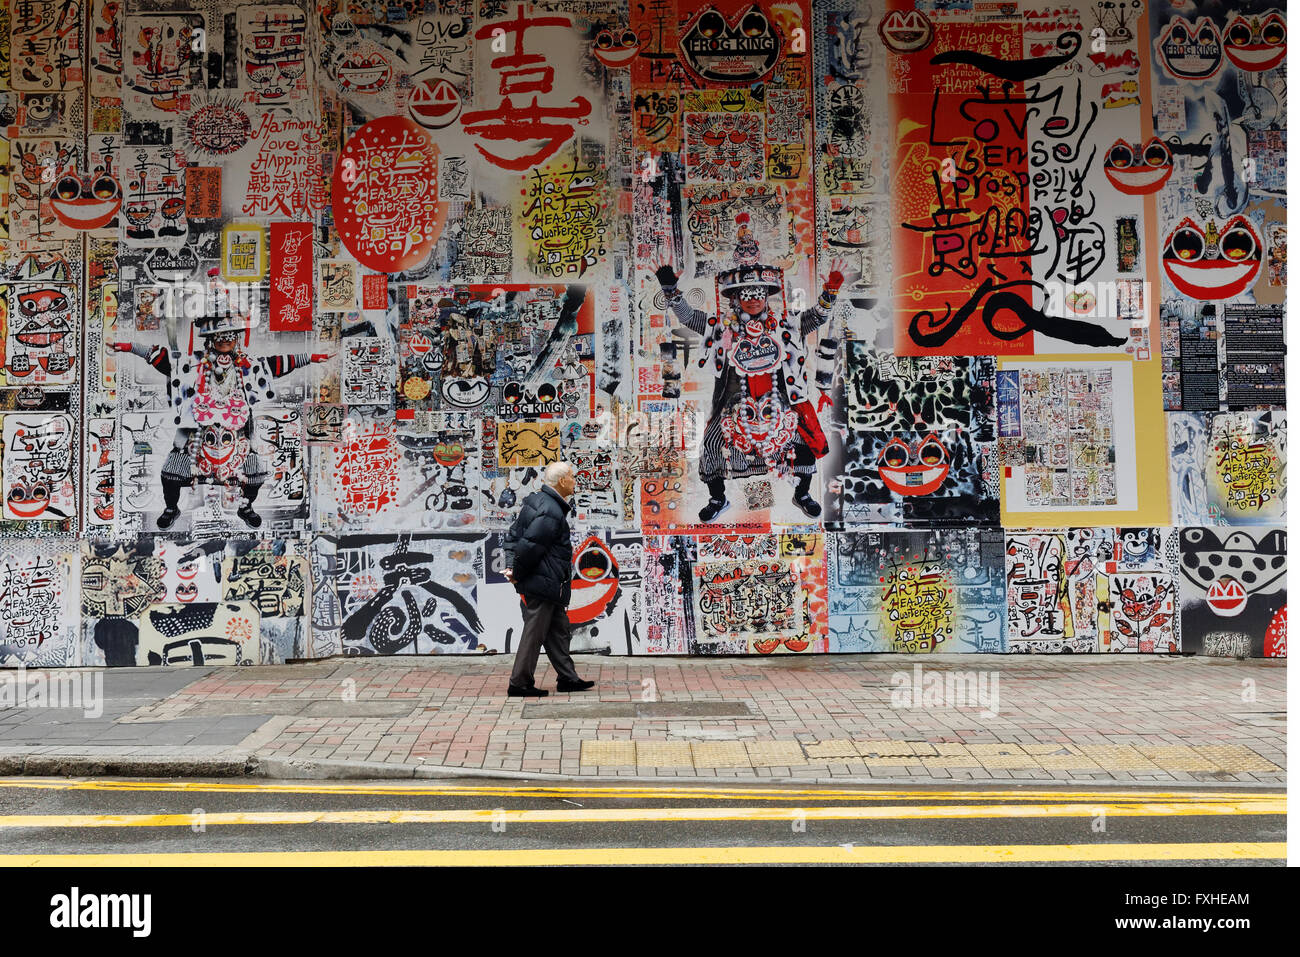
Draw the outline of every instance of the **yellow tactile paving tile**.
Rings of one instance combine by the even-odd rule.
[[[751,767],[749,755],[743,743],[739,741],[723,741],[719,742],[691,742],[690,746],[694,765],[697,769],[716,768]]]
[[[1022,753],[1017,754],[1013,753],[992,755],[980,755],[972,756],[977,758],[982,766],[989,769],[1036,769],[1044,766],[1038,758]]]
[[[1026,754],[1036,761],[1041,769],[1052,771],[1069,771],[1073,770],[1094,771],[1102,771],[1101,766],[1081,753],[1078,746],[1058,743],[1027,743],[1021,746]]]
[[[1099,764],[1082,755],[1077,754],[1059,755],[1053,755],[1035,756],[1038,766],[1045,770],[1054,771],[1101,771],[1105,770]]]
[[[614,766],[635,766],[637,762],[635,742],[627,741],[584,740],[581,745],[580,764],[585,765],[613,767]]]
[[[1157,773],[1163,770],[1131,746],[1121,745],[1080,745],[1079,750],[1087,757],[1108,771],[1123,771],[1133,773]]]
[[[980,755],[1024,755],[1026,751],[1019,745],[1014,743],[994,742],[975,742],[968,743],[964,746],[969,753]]]
[[[785,767],[803,765],[808,763],[800,743],[796,741],[763,740],[761,741],[748,741],[746,745],[752,767]]]
[[[938,756],[966,756],[972,753],[965,744],[954,742],[940,742],[934,744],[935,751]]]
[[[848,740],[829,740],[827,741],[806,743],[803,749],[810,759],[855,758],[859,753],[854,741]]]
[[[915,742],[883,740],[854,741],[859,755],[865,758],[888,758],[893,757],[910,759],[917,754],[934,754],[934,746],[924,742]],[[919,744],[921,751],[916,750]]]
[[[1217,766],[1228,772],[1281,772],[1281,768],[1250,749],[1240,745],[1194,746],[1199,754],[1210,758],[1216,762]]]
[[[1159,746],[1139,745],[1137,750],[1162,769],[1171,772],[1213,772],[1221,769],[1218,763],[1187,746]]]
[[[967,754],[950,754],[933,757],[927,757],[920,759],[924,766],[928,768],[983,768],[981,762],[974,756]]]
[[[669,768],[673,767],[692,768],[693,764],[690,742],[656,742],[636,741],[636,765],[642,767]]]
[[[673,742],[583,741],[580,763],[594,766],[693,767],[697,769],[785,767],[849,758],[867,768],[912,769],[984,769],[994,772],[1025,770],[1115,772],[1152,774],[1206,772],[1243,773],[1282,773],[1282,768],[1242,745],[1117,745],[979,742],[971,743],[836,739],[803,743],[792,740]]]

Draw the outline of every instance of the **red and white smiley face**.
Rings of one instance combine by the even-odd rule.
[[[429,129],[440,129],[450,125],[460,114],[463,103],[459,90],[445,78],[439,78],[435,80],[427,80],[417,86],[412,92],[408,106],[409,111],[413,119],[422,126]]]
[[[6,501],[7,512],[20,519],[33,519],[43,514],[50,506],[50,486],[45,482],[37,480],[32,482],[16,481],[11,484]]]
[[[1240,215],[1227,220],[1221,232],[1213,232],[1213,222],[1205,231],[1189,218],[1184,218],[1166,240],[1163,262],[1165,273],[1176,289],[1191,298],[1206,301],[1224,300],[1240,295],[1252,284],[1261,266],[1261,241],[1248,220]]]
[[[619,569],[614,555],[600,538],[594,535],[587,538],[574,553],[571,600],[568,609],[568,617],[571,624],[584,624],[592,621],[604,614],[619,588]]]
[[[389,81],[392,71],[386,58],[378,52],[355,51],[346,55],[337,68],[337,76],[342,87],[346,90],[359,93],[375,93],[383,89]]]
[[[122,191],[119,183],[113,176],[102,174],[90,179],[83,179],[69,172],[56,182],[51,199],[51,205],[58,220],[67,227],[78,230],[93,230],[106,226],[118,212],[122,204]]]
[[[248,454],[249,443],[247,438],[220,424],[213,422],[203,426],[200,436],[200,445],[197,465],[203,474],[226,478],[234,474],[242,465]]]
[[[951,468],[951,455],[936,435],[928,435],[919,441],[911,444],[899,437],[892,438],[878,454],[877,467],[881,479],[889,489],[897,494],[910,496],[930,494],[937,490],[946,478]]]
[[[1111,147],[1103,162],[1103,169],[1108,179],[1117,190],[1128,195],[1142,195],[1156,192],[1166,184],[1173,173],[1173,158],[1168,146],[1159,137],[1154,137],[1140,148],[1119,139]]]
[[[1263,18],[1238,15],[1229,22],[1224,37],[1224,49],[1229,60],[1240,69],[1249,72],[1263,72],[1279,66],[1285,58],[1287,33],[1285,21],[1279,13],[1273,12]]]
[[[923,49],[930,44],[934,36],[934,26],[925,14],[917,10],[893,10],[886,14],[879,23],[878,30],[881,39],[890,51],[897,54],[913,53]]]
[[[629,29],[623,30],[601,30],[592,45],[592,52],[596,59],[608,68],[620,68],[629,66],[639,51],[640,42],[635,32]]]

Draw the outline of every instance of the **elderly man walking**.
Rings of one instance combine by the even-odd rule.
[[[508,564],[506,575],[520,595],[523,618],[523,629],[507,694],[520,697],[543,697],[549,693],[536,687],[533,679],[541,646],[558,674],[557,692],[586,691],[596,683],[580,679],[568,650],[572,634],[566,609],[571,596],[572,548],[567,515],[571,508],[568,501],[575,489],[574,469],[568,462],[555,462],[547,467],[543,476],[544,488],[528,496],[504,543]]]

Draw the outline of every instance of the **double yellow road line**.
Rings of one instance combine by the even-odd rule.
[[[884,806],[742,807],[640,807],[618,808],[332,810],[220,812],[141,814],[0,815],[0,829],[47,828],[189,827],[201,822],[205,827],[219,826],[339,824],[527,824],[550,823],[575,824],[632,823],[913,820],[1023,818],[1136,817],[1285,814],[1285,801],[1255,799],[1215,802],[1150,802],[1039,804],[963,804]]]
[[[575,806],[580,800],[695,801],[695,806],[633,806],[621,807],[290,810],[132,814],[0,815],[0,831],[55,828],[182,828],[267,825],[462,824],[496,825],[719,822],[870,821],[1222,816],[1231,815],[1285,815],[1286,795],[1277,792],[1096,790],[873,790],[825,789],[432,785],[408,783],[175,782],[38,779],[5,779],[0,787],[89,791],[415,797],[455,797],[482,800],[561,799]],[[884,846],[654,847],[455,850],[0,855],[0,865],[19,866],[284,866],[362,866],[383,865],[500,866],[623,864],[820,864],[1093,862],[1285,859],[1284,842],[1125,844],[1099,843],[1056,845],[944,845]],[[758,806],[717,806],[724,801]]]
[[[133,866],[205,867],[304,866],[535,866],[835,864],[1012,864],[1285,859],[1285,843],[1158,844],[882,846],[835,845],[831,846],[562,848],[538,850],[414,850],[323,852],[270,852],[0,855],[0,866],[114,867]]]

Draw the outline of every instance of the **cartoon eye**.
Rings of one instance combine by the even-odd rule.
[[[56,197],[63,200],[73,200],[79,197],[81,190],[81,184],[78,178],[74,176],[63,176],[56,185],[54,192]]]
[[[1223,258],[1235,261],[1241,261],[1251,257],[1256,252],[1256,242],[1250,231],[1243,226],[1238,225],[1224,231],[1220,238],[1220,251]]]
[[[1106,160],[1107,164],[1113,167],[1122,169],[1130,166],[1133,162],[1133,152],[1129,144],[1117,143],[1111,147]]]
[[[603,50],[607,50],[613,46],[613,38],[610,32],[606,30],[602,30],[598,35],[596,41],[596,45]]]
[[[634,46],[638,43],[637,35],[632,30],[627,30],[622,34],[621,41],[623,46]]]
[[[1147,165],[1157,167],[1171,164],[1171,156],[1165,144],[1158,140],[1153,140],[1146,145],[1143,155],[1143,159]]]
[[[706,38],[713,38],[723,33],[725,29],[725,22],[723,18],[717,11],[710,9],[707,13],[702,16],[699,22],[698,29]]]
[[[1171,31],[1170,36],[1171,41],[1176,44],[1182,44],[1187,42],[1188,34],[1186,28],[1181,25],[1175,25]]]
[[[1171,247],[1175,255],[1183,261],[1194,261],[1203,257],[1205,250],[1205,241],[1203,236],[1193,228],[1183,227],[1175,231],[1171,241]]]
[[[930,437],[925,440],[921,446],[918,453],[920,461],[927,466],[934,466],[943,462],[947,456],[947,451],[937,439]]]
[[[108,199],[118,195],[120,189],[116,180],[108,176],[102,176],[94,181],[91,188],[92,195],[96,198],[101,199]]]
[[[1236,46],[1244,46],[1250,44],[1251,32],[1248,26],[1243,21],[1238,21],[1230,27],[1227,35],[1227,39],[1230,44]]]
[[[1262,32],[1262,38],[1264,42],[1269,45],[1279,45],[1285,42],[1286,38],[1286,28],[1284,23],[1276,19],[1270,19],[1264,26]]]
[[[1199,43],[1203,45],[1211,45],[1215,44],[1217,38],[1215,32],[1211,27],[1207,25],[1200,30],[1197,38]]]
[[[899,439],[894,439],[881,451],[880,460],[887,466],[893,468],[901,468],[907,464],[910,456],[910,451],[906,444]]]
[[[762,14],[756,11],[751,11],[745,15],[741,23],[741,30],[744,35],[750,37],[755,37],[763,35],[766,31],[767,27],[767,20]]]

